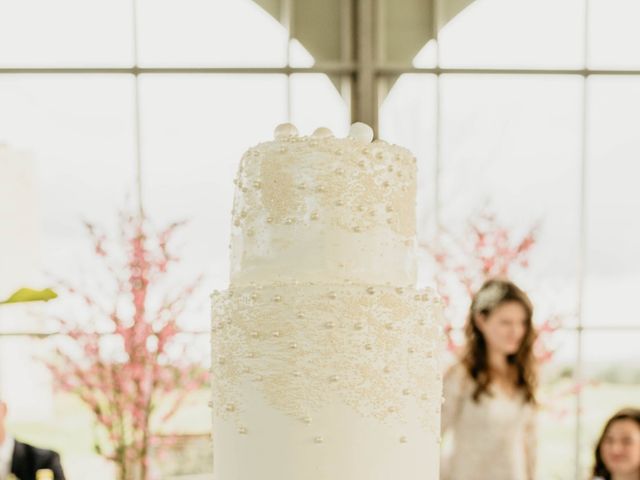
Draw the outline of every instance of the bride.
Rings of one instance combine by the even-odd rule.
[[[453,450],[448,458],[443,459],[443,480],[532,480],[535,475],[535,460],[536,438],[535,428],[536,408],[535,388],[537,382],[533,346],[535,334],[532,322],[533,308],[528,296],[511,281],[494,279],[486,282],[473,298],[465,328],[466,343],[462,357],[446,374],[444,380],[444,404],[442,414],[442,432],[453,436]]]

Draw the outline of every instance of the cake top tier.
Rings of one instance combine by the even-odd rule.
[[[299,136],[296,128],[289,123],[276,127],[274,140],[262,143],[248,150],[243,157],[236,180],[231,249],[231,281],[238,283],[293,279],[304,280],[386,280],[403,285],[411,284],[414,277],[416,162],[414,157],[407,149],[378,140],[372,142],[373,132],[366,124],[355,123],[346,138],[336,138],[327,128],[318,128],[311,136]]]

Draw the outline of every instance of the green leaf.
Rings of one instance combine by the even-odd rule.
[[[43,290],[36,290],[28,288],[21,288],[10,296],[9,298],[3,301],[0,301],[0,304],[4,304],[24,302],[47,301],[57,298],[57,294],[52,290],[48,288]]]

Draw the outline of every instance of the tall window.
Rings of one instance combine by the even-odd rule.
[[[540,457],[541,478],[585,478],[592,461],[594,442],[605,420],[620,407],[636,404],[640,395],[637,344],[640,339],[640,320],[634,307],[635,292],[640,288],[640,223],[635,219],[640,211],[640,194],[633,181],[640,173],[640,143],[633,127],[640,124],[640,55],[635,47],[640,39],[636,25],[640,18],[640,4],[631,1],[573,0],[561,1],[475,1],[451,18],[451,11],[458,2],[439,0],[432,19],[440,33],[413,57],[413,68],[380,71],[380,82],[396,82],[380,111],[382,136],[411,147],[419,156],[422,169],[421,226],[425,242],[441,230],[462,236],[470,215],[488,209],[516,233],[539,224],[538,239],[529,270],[516,279],[532,292],[540,320],[554,312],[566,315],[561,327],[551,338],[556,351],[550,365],[545,366]],[[461,315],[451,320],[460,327],[464,319]]]
[[[419,232],[425,242],[444,230],[461,235],[468,218],[483,205],[516,232],[540,224],[538,243],[530,269],[518,281],[532,291],[540,316],[560,312],[568,318],[552,339],[558,350],[545,376],[545,391],[552,406],[544,416],[540,464],[544,478],[583,478],[597,430],[615,409],[640,398],[640,377],[635,346],[640,343],[640,320],[632,304],[640,283],[640,194],[635,184],[640,174],[640,56],[638,52],[640,7],[634,0],[501,0],[400,2],[387,0],[302,2],[295,0],[58,0],[0,1],[0,145],[0,196],[15,201],[15,208],[0,208],[0,296],[49,272],[67,278],[82,278],[91,253],[81,226],[84,218],[115,229],[116,212],[129,198],[157,224],[185,219],[180,277],[204,272],[208,290],[227,286],[229,228],[234,176],[241,153],[252,144],[269,139],[276,124],[293,121],[303,135],[325,125],[337,135],[346,134],[354,105],[373,100],[361,97],[362,58],[371,58],[381,137],[408,147],[419,157]],[[42,388],[40,402],[27,402],[34,382],[26,383],[20,369],[5,366],[43,347],[38,337],[48,335],[45,309],[14,308],[0,312],[0,386],[15,405],[12,428],[27,440],[43,441],[62,452],[70,478],[98,478],[101,463],[92,451],[90,417],[67,397],[52,396],[48,378],[36,364],[28,367]],[[199,392],[172,429],[197,434],[208,434],[207,392]],[[190,327],[200,349],[208,349],[208,311],[206,299],[194,310]],[[433,281],[427,268],[422,268],[422,282]]]

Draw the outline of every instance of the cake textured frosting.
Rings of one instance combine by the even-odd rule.
[[[348,138],[336,138],[323,127],[310,136],[299,136],[291,124],[278,126],[274,140],[251,148],[242,158],[237,177],[232,221],[230,289],[212,294],[212,359],[214,480],[437,480],[441,398],[442,303],[432,289],[416,289],[416,237],[415,228],[416,160],[406,149],[380,141],[372,142],[371,128],[355,123]]]

